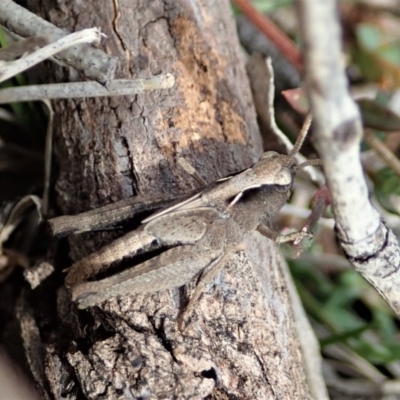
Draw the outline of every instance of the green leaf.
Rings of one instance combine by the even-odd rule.
[[[400,343],[394,343],[384,344],[373,342],[368,342],[363,340],[358,342],[354,344],[354,348],[357,352],[360,355],[367,359],[371,362],[377,364],[382,364],[400,360]]]
[[[362,47],[368,50],[378,50],[382,43],[383,37],[382,33],[375,26],[368,24],[359,24],[356,28],[356,36],[359,43]]]
[[[400,178],[390,167],[385,167],[380,170],[374,173],[371,177],[375,185],[375,191],[378,196],[391,195],[400,195]]]
[[[370,174],[370,177],[374,184],[374,192],[377,199],[382,206],[383,207],[390,212],[400,215],[400,178],[390,167],[385,167],[380,170]]]
[[[336,334],[324,339],[320,340],[320,343],[321,347],[325,347],[335,343],[342,343],[352,338],[358,338],[362,333],[371,328],[371,325],[367,324],[364,325],[354,329],[343,332],[339,334]]]
[[[373,323],[375,327],[379,330],[385,341],[396,341],[396,336],[399,332],[392,314],[390,314],[375,307],[372,309],[373,315]]]
[[[395,36],[390,32],[386,32],[383,27],[378,27],[371,24],[360,24],[355,28],[355,33],[357,41],[357,47],[352,52],[354,60],[363,74],[365,78],[385,83],[386,86],[394,87],[399,85],[400,81],[400,73],[399,69],[400,63],[400,43],[399,38]]]
[[[400,117],[392,111],[386,107],[380,104],[376,101],[371,99],[359,99],[356,101],[360,109],[360,110],[364,126],[366,127],[383,131],[400,131]]]

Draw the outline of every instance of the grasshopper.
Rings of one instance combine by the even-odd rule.
[[[126,234],[79,261],[72,266],[66,278],[66,286],[71,289],[72,298],[80,308],[90,307],[115,296],[142,293],[151,293],[181,287],[200,274],[207,268],[207,272],[202,274],[196,289],[190,300],[188,310],[201,294],[202,287],[214,277],[228,261],[232,253],[243,248],[243,238],[249,231],[256,230],[280,243],[287,241],[298,240],[311,235],[305,231],[283,236],[270,230],[268,224],[279,212],[290,196],[294,178],[297,171],[306,166],[319,164],[319,160],[311,160],[297,165],[294,157],[301,147],[311,122],[309,115],[290,155],[284,155],[271,151],[264,153],[252,167],[238,174],[214,182],[184,200],[155,213],[143,220],[139,228]],[[95,281],[84,282],[115,263],[156,249],[167,249],[161,254],[110,277]]]

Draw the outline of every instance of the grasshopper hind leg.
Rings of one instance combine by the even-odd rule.
[[[136,255],[156,249],[164,245],[157,237],[145,231],[144,230],[131,232],[117,239],[93,253],[84,258],[73,265],[68,272],[65,281],[66,286],[70,287],[78,283],[86,280],[105,270],[113,263],[121,260],[126,257],[132,257]]]
[[[198,257],[196,246],[190,245],[186,245],[178,248],[174,248],[167,250],[162,254],[124,271],[107,278],[96,281],[80,283],[73,286],[71,290],[73,300],[77,302],[80,308],[85,308],[93,306],[112,297],[118,296],[160,292],[160,291],[178,288],[184,285],[199,274],[203,269],[212,264],[214,260],[220,259],[221,250],[214,251],[210,250],[205,257]]]
[[[224,253],[210,264],[208,269],[205,273],[201,274],[197,284],[193,293],[190,297],[185,307],[181,313],[178,319],[178,329],[182,332],[185,328],[185,323],[190,312],[193,311],[195,305],[197,301],[203,292],[205,287],[218,275],[229,259],[230,255],[229,253]]]

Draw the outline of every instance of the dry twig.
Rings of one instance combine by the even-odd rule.
[[[86,82],[77,82],[24,86],[7,88],[0,91],[0,104],[5,104],[15,102],[49,99],[54,99],[83,98],[109,96],[134,95],[148,90],[165,89],[171,88],[175,82],[174,76],[170,74],[164,74],[146,79],[127,79],[113,80],[106,86],[94,81]]]

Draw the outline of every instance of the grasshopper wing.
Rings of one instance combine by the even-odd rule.
[[[144,228],[145,231],[152,234],[167,245],[182,244],[193,244],[202,238],[206,232],[209,225],[214,221],[222,217],[220,215],[215,209],[207,207],[202,207],[188,211],[173,211],[167,214],[159,216],[146,224]]]
[[[122,295],[157,292],[162,290],[175,288],[185,284],[208,266],[220,260],[224,252],[224,246],[226,235],[226,227],[224,222],[220,219],[211,223],[201,239],[195,245],[184,245],[178,248],[172,248],[153,258],[125,271],[99,281],[82,283],[72,286],[72,299],[78,302],[80,309],[95,305],[100,302],[117,295]]]
[[[178,211],[163,215],[154,219],[147,224],[115,240],[79,261],[72,266],[66,278],[66,286],[70,287],[75,284],[86,280],[107,269],[110,264],[120,261],[125,258],[130,257],[153,250],[164,247],[170,247],[187,244],[194,244],[198,241],[206,234],[209,224],[219,218],[219,213],[215,210],[211,208],[200,208],[189,212],[187,211]]]

